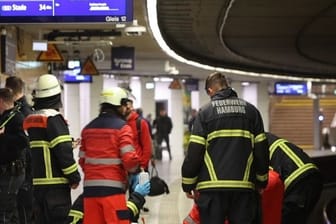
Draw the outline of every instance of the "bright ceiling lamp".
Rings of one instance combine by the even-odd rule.
[[[279,75],[264,73],[248,72],[239,70],[223,68],[221,67],[216,67],[202,64],[198,62],[193,61],[186,59],[179,55],[168,46],[164,40],[162,36],[158,25],[157,14],[157,0],[146,0],[147,13],[149,20],[149,26],[152,32],[155,39],[163,51],[164,51],[170,56],[175,59],[179,61],[202,69],[228,73],[231,74],[236,74],[246,76],[258,77],[263,78],[279,79],[296,80],[304,81],[321,82],[323,81],[328,82],[336,82],[336,79],[330,79],[308,78],[298,77],[283,75]]]

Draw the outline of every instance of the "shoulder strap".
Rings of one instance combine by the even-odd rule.
[[[16,114],[17,113],[19,112],[21,108],[21,104],[16,104],[10,113],[2,120],[1,121],[0,129],[4,127]]]
[[[136,125],[138,136],[138,140],[141,147],[142,147],[141,142],[141,121],[142,119],[139,115],[136,120]]]

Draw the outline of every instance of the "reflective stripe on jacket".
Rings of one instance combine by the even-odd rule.
[[[206,105],[201,109],[196,117],[189,143],[187,155],[182,166],[182,187],[185,192],[189,192],[194,189],[200,190],[215,189],[234,189],[249,190],[254,189],[256,184],[258,188],[262,188],[266,186],[268,180],[269,154],[267,142],[264,131],[263,122],[259,111],[251,104],[237,97],[230,88],[221,91],[211,98],[211,102]]]
[[[122,119],[115,115],[104,113],[101,114],[87,125],[82,131],[81,137],[80,158],[80,164],[83,169],[85,175],[84,184],[84,192],[85,196],[97,196],[110,195],[116,193],[120,193],[125,191],[127,182],[127,172],[133,172],[137,170],[139,163],[139,159],[133,146],[133,136],[131,128]]]
[[[319,172],[318,169],[311,159],[301,148],[296,145],[274,135],[270,133],[266,134],[269,143],[270,157],[270,164],[273,169],[280,174],[281,177],[285,184],[285,189],[286,191],[292,186],[299,180],[310,174]]]
[[[74,159],[73,154],[72,141],[67,124],[61,114],[55,110],[51,109],[45,109],[34,112],[35,113],[28,116],[24,121],[24,130],[29,134],[30,147],[32,152],[33,164],[33,185],[39,185],[71,184],[79,183],[80,179],[77,164]]]

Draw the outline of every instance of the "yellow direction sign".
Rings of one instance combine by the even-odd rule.
[[[59,62],[64,60],[62,55],[58,49],[56,45],[52,44],[48,44],[47,49],[47,51],[41,51],[37,58],[37,61],[42,61],[55,62]]]
[[[85,75],[98,75],[99,73],[95,65],[90,57],[88,57],[85,62],[80,73],[80,74]]]

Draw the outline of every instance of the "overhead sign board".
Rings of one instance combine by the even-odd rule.
[[[22,0],[0,0],[0,23],[76,23],[86,23],[90,22],[111,23],[129,22],[133,20],[133,0],[94,0],[96,1],[88,0],[36,0],[32,1]]]
[[[306,82],[276,82],[274,85],[274,93],[277,95],[307,95],[308,93],[308,87]]]
[[[123,46],[121,47],[112,47],[111,57],[112,69],[113,70],[134,70],[135,50],[134,47],[129,47]]]
[[[184,84],[186,89],[189,91],[198,91],[199,89],[199,80],[197,79],[186,79]]]

